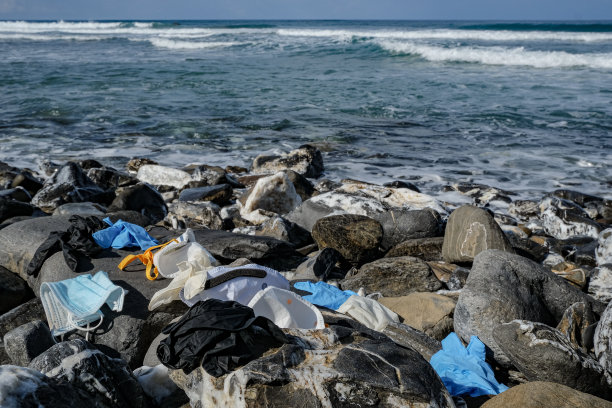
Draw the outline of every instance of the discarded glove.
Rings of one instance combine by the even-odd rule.
[[[137,225],[118,220],[114,225],[108,216],[104,220],[110,227],[92,234],[95,241],[103,248],[107,248],[111,247],[117,249],[128,247],[140,247],[143,251],[159,243],[147,233],[145,229]]]
[[[505,385],[498,383],[491,368],[485,361],[485,345],[475,336],[471,336],[469,345],[465,348],[454,332],[448,335],[442,342],[443,349],[432,356],[430,363],[441,379],[452,396],[468,395],[474,397],[486,395],[496,395],[508,389]]]

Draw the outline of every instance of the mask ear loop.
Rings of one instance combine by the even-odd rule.
[[[87,325],[87,329],[79,326],[75,323],[73,319],[73,315],[71,313],[68,317],[68,325],[72,328],[78,330],[87,332],[86,333],[85,340],[88,341],[89,332],[93,331],[100,327],[103,321],[104,317],[103,313],[99,311],[96,313],[100,315],[100,319],[99,323],[95,326],[90,328],[90,324],[88,321]]]

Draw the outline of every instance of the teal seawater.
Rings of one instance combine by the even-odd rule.
[[[431,192],[450,182],[471,181],[506,188],[530,197],[557,188],[571,188],[612,198],[612,22],[439,22],[417,21],[123,21],[81,22],[0,21],[0,160],[34,169],[43,158],[58,161],[88,157],[119,168],[133,156],[145,156],[177,168],[190,162],[247,165],[259,153],[287,151],[305,143],[314,143],[324,150],[328,178],[348,177],[377,182],[399,179],[411,180]]]

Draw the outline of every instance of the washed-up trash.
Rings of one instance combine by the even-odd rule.
[[[285,334],[270,320],[262,316],[256,317],[252,309],[237,302],[209,299],[195,305],[177,322],[166,327],[162,333],[169,335],[158,344],[157,355],[161,363],[172,369],[183,369],[187,375],[200,365],[210,375],[218,377],[239,367],[258,357],[271,348],[277,347],[289,342]]]
[[[448,335],[442,342],[442,349],[432,356],[430,363],[441,379],[452,396],[468,395],[474,397],[486,395],[496,395],[508,389],[508,387],[496,381],[492,368],[485,362],[485,345],[475,336],[471,336],[470,342],[467,347],[464,347],[457,335],[453,332]]]
[[[277,271],[267,267],[255,264],[248,264],[240,267],[220,266],[207,270],[205,280],[201,275],[199,279],[199,291],[194,287],[188,288],[187,286],[181,291],[180,296],[181,300],[190,307],[200,301],[209,299],[230,300],[236,301],[244,305],[248,305],[252,298],[260,291],[270,287],[277,287],[283,289],[289,290],[290,284],[288,280]],[[197,293],[191,297],[187,296],[197,291]]]
[[[88,274],[57,282],[43,282],[40,288],[40,297],[52,334],[57,336],[74,329],[90,331],[96,328],[102,323],[103,315],[100,309],[106,303],[112,310],[118,312],[122,310],[126,291],[112,282],[105,271],[99,271],[93,277]],[[90,328],[83,328],[96,320],[101,320],[97,326]]]
[[[301,282],[297,282],[292,286],[296,289],[311,293],[310,295],[303,295],[302,297],[306,300],[316,305],[328,308],[336,311],[346,300],[357,293],[349,290],[343,291],[334,286],[321,281],[314,283],[307,281],[303,281]]]
[[[74,215],[69,218],[71,225],[66,231],[55,231],[50,233],[48,237],[38,248],[26,269],[26,274],[36,276],[46,259],[61,250],[63,253],[66,263],[72,271],[76,271],[78,266],[78,260],[79,256],[90,256],[98,254],[102,250],[92,238],[92,234],[104,228],[107,225],[97,217],[93,216],[83,217],[78,215]]]
[[[367,327],[374,330],[381,331],[390,323],[394,322],[399,323],[400,321],[398,315],[374,299],[357,295],[352,295],[336,310],[340,313],[348,315]]]
[[[269,319],[281,328],[319,329],[323,329],[325,326],[321,312],[312,304],[293,292],[287,290],[269,286],[255,295],[248,305],[252,308],[256,316],[263,316]]]
[[[179,269],[178,265],[182,262],[198,262],[209,265],[218,265],[218,263],[211,253],[204,248],[203,246],[196,242],[195,235],[191,229],[187,229],[176,241],[172,241],[167,245],[155,253],[153,257],[153,262],[159,274],[166,278],[173,278],[179,273]]]
[[[111,248],[119,249],[129,247],[140,247],[143,251],[154,246],[159,245],[157,241],[147,233],[143,227],[120,220],[113,224],[109,217],[102,220],[107,223],[110,227],[92,234],[94,239],[102,248]]]

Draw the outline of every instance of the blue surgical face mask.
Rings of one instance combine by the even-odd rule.
[[[106,303],[113,311],[122,311],[123,302],[126,291],[112,282],[105,271],[100,271],[93,276],[89,275],[81,275],[74,278],[56,282],[44,282],[40,289],[40,296],[52,334],[57,336],[73,329],[78,329],[102,318],[101,307]]]

